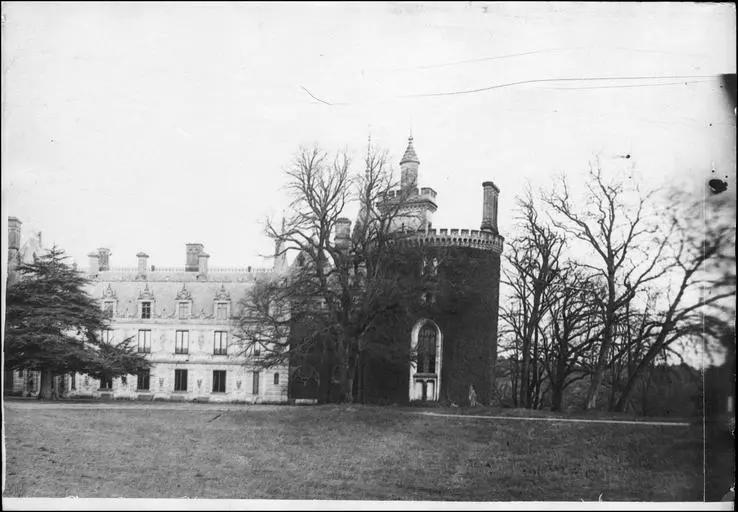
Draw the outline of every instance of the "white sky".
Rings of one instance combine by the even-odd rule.
[[[478,228],[481,221],[482,180],[493,179],[501,189],[500,228],[505,236],[511,227],[513,198],[528,180],[540,186],[562,170],[575,178],[597,154],[608,169],[631,168],[650,185],[680,184],[702,195],[712,165],[735,186],[735,112],[727,106],[717,74],[735,72],[735,12],[733,4],[646,3],[562,4],[490,4],[476,3],[442,4],[307,4],[8,3],[2,5],[2,215],[21,218],[25,235],[41,229],[45,244],[57,243],[85,268],[89,250],[109,246],[112,266],[136,266],[135,253],[144,249],[154,265],[184,265],[186,242],[203,242],[212,266],[264,265],[258,255],[272,252],[271,242],[263,235],[263,219],[284,209],[283,171],[300,144],[319,143],[330,150],[346,147],[355,154],[358,171],[368,135],[392,153],[396,167],[411,129],[421,163],[419,182],[437,189],[439,205],[433,227]],[[476,89],[505,83],[556,78],[698,76],[691,78],[590,81],[535,82],[469,94],[416,98],[407,95]],[[327,103],[315,101],[302,87]]]

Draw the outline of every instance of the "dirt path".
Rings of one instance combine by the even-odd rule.
[[[485,419],[490,420],[508,420],[531,421],[565,422],[584,423],[620,424],[639,425],[662,426],[689,426],[690,424],[686,422],[669,422],[647,421],[615,420],[604,420],[586,419],[564,418],[540,417],[499,416],[482,415],[450,414],[427,412],[413,412],[410,414],[416,414],[430,416],[460,418]]]

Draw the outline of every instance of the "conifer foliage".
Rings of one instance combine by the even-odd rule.
[[[67,257],[62,250],[55,246],[45,254],[37,258],[33,263],[21,264],[15,269],[19,278],[8,285],[6,300],[6,324],[4,346],[5,370],[25,369],[41,371],[41,390],[38,398],[51,399],[57,396],[52,382],[55,376],[73,372],[81,372],[97,378],[134,374],[150,367],[148,361],[133,351],[130,338],[114,344],[102,341],[101,332],[109,326],[108,319],[95,299],[83,289],[89,282],[85,276],[66,263]]]

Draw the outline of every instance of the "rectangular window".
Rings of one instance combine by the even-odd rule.
[[[254,371],[256,372],[253,372],[252,385],[252,394],[257,395],[259,394],[259,377],[260,373],[258,371]]]
[[[145,370],[137,374],[137,389],[141,391],[149,391],[150,374],[150,370]]]
[[[72,390],[76,390],[76,373],[72,373],[70,379],[70,389]]]
[[[189,338],[189,331],[183,330],[176,330],[175,347],[175,354],[188,354]]]
[[[227,310],[228,306],[227,303],[217,303],[216,306],[216,319],[220,320],[224,320],[227,319]]]
[[[179,319],[188,319],[190,315],[189,314],[189,303],[185,302],[180,302],[178,305]]]
[[[138,330],[138,353],[151,353],[151,330]]]
[[[112,389],[112,378],[108,377],[102,377],[100,380],[100,389]]]
[[[111,318],[113,317],[114,307],[114,302],[110,301],[106,301],[104,304],[104,308],[103,310],[104,314],[107,318]]]
[[[127,375],[122,375],[121,378],[121,384],[123,385],[127,385]]]
[[[253,354],[255,357],[259,357],[260,355],[260,347],[259,345],[255,345],[253,350]]]
[[[273,385],[279,385],[279,373],[275,373],[273,379],[274,379],[273,383],[275,384]]]
[[[113,333],[114,331],[110,329],[105,329],[101,331],[101,341],[105,343],[111,343],[111,342],[113,338]]]
[[[213,373],[213,379],[212,392],[219,392],[224,393],[226,390],[226,371],[222,370],[214,370]]]
[[[145,301],[141,303],[141,318],[144,319],[150,319],[151,317],[151,302],[147,301]]]
[[[227,333],[224,331],[214,331],[214,355],[227,355]]]
[[[174,391],[187,391],[187,370],[175,370],[175,380]]]

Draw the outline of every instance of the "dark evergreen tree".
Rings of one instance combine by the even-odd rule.
[[[150,367],[149,362],[133,351],[130,338],[114,344],[104,342],[101,337],[101,331],[109,327],[108,319],[95,299],[83,289],[89,283],[86,277],[66,263],[67,257],[62,250],[55,246],[32,263],[21,264],[14,270],[18,276],[7,288],[6,305],[6,325],[4,346],[6,371],[21,369],[41,371],[41,384],[39,398],[54,399],[53,377],[72,372],[85,373],[97,378],[104,377],[110,378],[130,373],[134,374]]]

